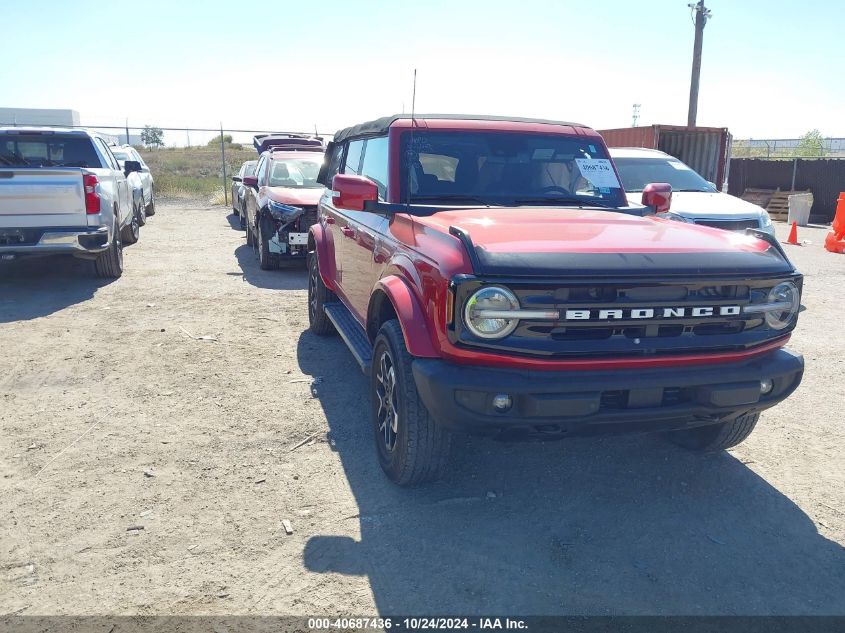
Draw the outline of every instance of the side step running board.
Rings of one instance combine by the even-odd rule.
[[[324,310],[329,319],[333,324],[360,366],[363,373],[369,374],[372,361],[372,347],[365,331],[344,305],[338,301],[324,305]]]

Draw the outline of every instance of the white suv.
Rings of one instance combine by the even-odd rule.
[[[639,205],[643,188],[647,183],[662,182],[672,185],[672,202],[668,217],[679,221],[734,231],[743,231],[747,228],[759,229],[774,235],[774,229],[769,215],[765,209],[736,197],[719,191],[715,185],[707,181],[688,166],[673,156],[657,150],[638,148],[610,148],[609,152],[614,162],[631,205]]]

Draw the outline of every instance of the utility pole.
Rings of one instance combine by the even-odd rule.
[[[632,123],[632,127],[636,127],[640,116],[640,110],[641,104],[635,103],[633,106]]]
[[[130,144],[129,133],[128,120],[128,116],[125,120],[125,124],[126,144],[128,145]]]
[[[704,0],[699,0],[699,2],[687,5],[692,9],[695,14],[695,33],[690,90],[688,118],[687,126],[692,126],[696,125],[702,50],[703,38],[703,33],[707,20],[711,17],[712,12],[704,6]]]

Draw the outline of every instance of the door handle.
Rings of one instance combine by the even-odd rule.
[[[349,227],[342,227],[341,231],[343,235],[349,238],[354,238],[356,234],[355,230]]]

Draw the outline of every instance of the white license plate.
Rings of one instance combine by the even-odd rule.
[[[289,244],[294,245],[307,245],[308,241],[308,233],[288,233],[288,240]]]

